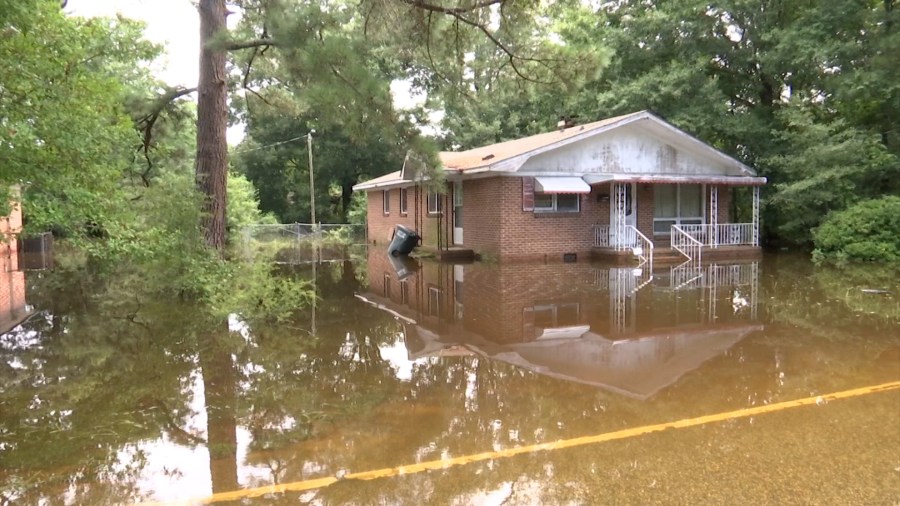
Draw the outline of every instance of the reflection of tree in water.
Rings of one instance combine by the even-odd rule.
[[[823,294],[810,292],[807,273],[780,272],[763,280],[762,288],[805,309],[769,302],[764,309],[770,331],[747,339],[645,403],[553,378],[478,356],[429,357],[418,360],[401,376],[385,350],[403,348],[403,325],[389,314],[354,299],[353,292],[360,289],[351,264],[318,268],[317,332],[311,337],[311,316],[302,310],[296,320],[286,324],[253,322],[241,332],[228,332],[223,322],[209,322],[188,305],[117,293],[113,283],[89,278],[64,280],[59,273],[37,281],[58,283],[51,291],[38,287],[29,299],[39,313],[18,332],[5,336],[0,347],[0,481],[8,501],[106,503],[138,498],[138,482],[150,463],[141,442],[165,439],[188,448],[208,446],[213,490],[329,476],[343,469],[356,471],[548,441],[743,407],[746,403],[808,395],[808,386],[860,384],[853,374],[871,361],[872,353],[896,346],[897,336],[869,336],[858,313],[836,310],[836,303],[815,304]],[[510,481],[524,487],[530,481],[549,483],[537,495],[548,503],[571,498],[572,490],[552,482],[553,467],[537,456],[474,464],[463,483],[429,473],[404,479],[388,492],[381,483],[357,482],[321,490],[318,496],[331,503],[353,502],[367,496],[373,502],[416,502],[426,493],[439,497],[460,497],[475,490],[493,490]],[[198,416],[191,407],[199,377],[205,391],[206,431],[192,423]],[[245,452],[239,450],[241,430],[250,437]],[[839,361],[850,368],[825,367],[821,364]],[[804,324],[804,333],[788,331]]]
[[[38,285],[31,292],[30,300],[37,313],[20,328],[3,336],[0,346],[0,446],[3,450],[0,471],[1,492],[7,499],[30,504],[42,501],[86,504],[107,503],[118,497],[136,497],[136,480],[147,463],[146,456],[136,443],[170,431],[174,440],[183,440],[179,427],[190,414],[188,403],[190,396],[189,374],[193,366],[191,346],[183,337],[191,322],[182,312],[172,312],[166,307],[136,304],[134,298],[104,297],[102,283],[88,276],[60,279],[69,275],[60,273],[58,277],[33,275],[30,280]]]

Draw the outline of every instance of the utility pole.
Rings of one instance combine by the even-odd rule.
[[[313,294],[311,310],[312,315],[311,322],[312,325],[311,330],[314,338],[317,334],[316,315],[317,287],[318,237],[318,230],[315,211],[314,177],[313,158],[313,150],[312,137],[316,129],[311,129],[307,136],[309,165],[311,218],[313,234],[313,252],[312,275]]]
[[[313,152],[312,137],[315,132],[315,129],[311,129],[307,136],[309,167],[310,190],[311,220],[314,234],[317,228],[315,205],[314,180],[313,159]]]

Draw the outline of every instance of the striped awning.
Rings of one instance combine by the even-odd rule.
[[[535,177],[535,191],[541,193],[552,193],[585,194],[590,193],[590,186],[580,177]]]

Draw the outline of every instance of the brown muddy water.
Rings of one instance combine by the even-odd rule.
[[[697,270],[663,267],[653,272],[592,264],[450,264],[393,262],[381,251],[370,251],[366,259],[292,268],[284,275],[315,277],[319,302],[288,323],[250,325],[233,315],[228,322],[207,322],[192,305],[176,300],[156,300],[116,291],[115,282],[56,270],[0,269],[0,504],[123,504],[143,502],[266,504],[900,504],[900,389],[826,400],[829,393],[900,381],[900,285],[895,272],[818,270],[801,258],[779,254],[755,263],[709,265]],[[709,422],[648,433],[632,429],[716,414]],[[559,449],[553,443],[619,431],[622,438]],[[772,405],[778,408],[766,414],[735,416],[734,411]],[[373,470],[388,476],[363,481],[355,474]],[[819,400],[803,406],[777,404],[805,397]],[[508,450],[544,444],[513,456]],[[444,460],[429,470],[415,464]],[[258,489],[272,484],[286,485],[285,490]]]

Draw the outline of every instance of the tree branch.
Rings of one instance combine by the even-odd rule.
[[[167,90],[164,94],[157,98],[150,111],[137,121],[137,125],[142,134],[142,142],[137,149],[141,150],[146,163],[146,168],[140,175],[142,181],[145,186],[150,186],[149,175],[153,165],[149,155],[152,138],[153,127],[161,114],[172,102],[181,97],[197,91],[197,88],[187,88],[175,87]]]
[[[500,50],[505,54],[511,67],[517,76],[524,80],[546,85],[553,84],[553,81],[544,81],[532,78],[523,73],[516,61],[535,63],[549,70],[554,70],[550,64],[554,59],[535,58],[518,54],[497,38],[494,34],[485,24],[470,19],[463,14],[494,5],[504,5],[505,0],[484,0],[474,3],[470,6],[451,8],[430,4],[421,0],[399,0],[412,7],[451,16],[459,23],[463,23],[480,31]]]
[[[474,3],[468,6],[460,7],[445,7],[428,3],[420,0],[400,0],[411,6],[431,12],[435,12],[443,14],[456,15],[470,12],[494,5],[503,4],[508,0],[485,0]]]
[[[267,46],[278,46],[282,44],[270,38],[260,38],[258,39],[252,39],[240,41],[229,41],[222,46],[223,49],[229,51]]]

